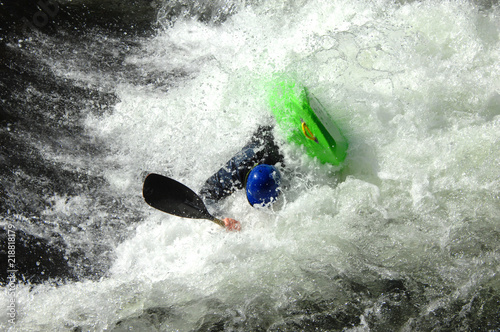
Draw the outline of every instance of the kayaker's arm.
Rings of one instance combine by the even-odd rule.
[[[200,190],[200,194],[208,204],[216,202],[228,196],[238,189],[242,189],[245,185],[245,180],[248,173],[255,165],[263,163],[273,165],[279,162],[283,162],[283,156],[279,153],[279,148],[274,141],[271,126],[261,126],[254,134],[248,144],[246,145],[218,171],[208,179]]]

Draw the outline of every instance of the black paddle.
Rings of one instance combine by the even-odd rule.
[[[188,187],[177,181],[162,175],[151,173],[145,179],[143,187],[143,196],[145,200],[150,206],[167,213],[181,217],[197,219],[207,219],[212,221],[225,228],[225,222],[212,216],[208,211],[205,205],[200,197]]]

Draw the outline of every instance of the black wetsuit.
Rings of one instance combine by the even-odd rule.
[[[200,194],[207,203],[211,203],[216,202],[228,196],[238,189],[242,189],[246,184],[246,179],[247,175],[253,167],[259,164],[265,164],[274,165],[278,163],[283,163],[283,158],[274,140],[271,126],[260,126],[247,144],[217,172],[208,179],[200,190]]]

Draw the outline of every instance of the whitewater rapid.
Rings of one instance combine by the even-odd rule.
[[[59,284],[19,285],[17,289],[18,316],[15,328],[8,325],[5,311],[0,311],[0,326],[14,330],[137,330],[182,331],[220,329],[248,331],[265,330],[411,330],[450,329],[478,330],[497,329],[500,292],[500,7],[496,4],[486,10],[468,1],[304,1],[220,2],[213,6],[228,17],[221,22],[202,22],[191,12],[168,23],[161,14],[155,36],[138,38],[130,52],[124,51],[123,68],[134,68],[134,74],[108,74],[62,58],[46,62],[56,76],[113,91],[117,102],[103,113],[82,108],[84,134],[103,145],[106,152],[96,159],[84,155],[76,159],[42,149],[47,157],[103,177],[109,195],[131,210],[96,207],[91,194],[51,198],[55,201],[42,215],[61,223],[77,214],[86,218],[89,229],[99,220],[120,219],[120,212],[137,216],[138,222],[121,227],[120,240],[113,239],[113,228],[106,228],[103,245],[111,248],[109,268],[99,280],[83,279]],[[265,83],[275,74],[285,74],[302,83],[320,100],[349,142],[348,155],[342,169],[307,158],[300,150],[280,140],[289,176],[282,206],[265,211],[249,207],[243,191],[236,192],[214,210],[218,217],[232,217],[242,222],[242,232],[232,234],[205,220],[180,219],[150,208],[141,200],[142,180],[151,171],[172,177],[196,190],[244,145],[258,125],[274,123],[266,99]],[[160,4],[160,14],[168,10],[167,2]],[[96,30],[96,38],[106,39]]]

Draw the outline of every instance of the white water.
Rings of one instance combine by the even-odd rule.
[[[389,1],[310,1],[271,1],[242,8],[221,25],[208,25],[187,19],[177,21],[175,25],[142,42],[141,52],[127,56],[127,62],[140,67],[143,76],[184,72],[188,74],[170,84],[138,85],[122,80],[115,88],[120,101],[112,113],[99,117],[88,115],[85,125],[89,133],[106,142],[111,152],[107,160],[93,166],[103,172],[113,191],[137,205],[145,171],[170,175],[197,191],[205,180],[242,147],[258,124],[272,123],[262,84],[274,71],[291,74],[308,87],[329,111],[351,144],[343,172],[304,158],[295,148],[283,145],[292,175],[284,206],[272,212],[252,209],[241,191],[222,203],[220,217],[230,216],[242,221],[243,229],[240,234],[228,233],[208,221],[182,219],[161,213],[143,204],[144,219],[130,237],[115,248],[116,258],[107,276],[99,281],[75,282],[56,287],[50,285],[20,286],[17,291],[18,309],[17,330],[66,330],[78,325],[84,330],[112,329],[119,320],[140,316],[145,308],[167,307],[170,315],[159,328],[166,331],[196,329],[214,313],[242,329],[252,330],[283,323],[288,317],[283,313],[300,300],[327,301],[339,307],[354,299],[336,278],[345,278],[363,285],[381,279],[406,280],[408,285],[426,285],[417,316],[423,316],[458,299],[469,301],[482,285],[498,278],[500,255],[500,7],[481,13],[472,3],[431,1],[395,5]],[[376,304],[368,305],[356,330],[369,329],[363,317],[377,312]],[[62,202],[47,214],[69,209]],[[139,329],[143,321],[138,319],[129,324]],[[81,80],[97,80],[90,75]]]

